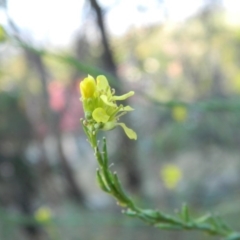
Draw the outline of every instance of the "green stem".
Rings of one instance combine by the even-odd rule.
[[[145,222],[158,228],[172,230],[197,230],[209,233],[209,234],[217,236],[222,236],[226,240],[240,240],[240,233],[235,232],[226,225],[219,217],[215,217],[209,214],[200,218],[196,220],[190,217],[187,205],[184,205],[180,214],[180,217],[171,216],[163,213],[159,211],[148,209],[142,209],[136,206],[134,202],[131,199],[125,192],[117,176],[116,172],[111,172],[108,165],[108,159],[106,143],[106,138],[103,139],[103,152],[100,152],[99,147],[97,141],[97,135],[89,131],[87,134],[90,143],[95,152],[96,157],[99,165],[99,169],[97,172],[98,179],[102,189],[111,195],[116,198],[119,204],[126,209],[124,213],[130,216],[139,218]]]

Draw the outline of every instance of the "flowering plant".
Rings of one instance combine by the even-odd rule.
[[[137,139],[137,134],[133,130],[129,128],[123,123],[118,122],[119,118],[128,112],[128,111],[135,110],[129,106],[117,105],[117,101],[124,100],[134,95],[133,90],[121,96],[115,96],[115,90],[110,88],[107,78],[105,76],[101,75],[96,78],[96,82],[93,77],[89,75],[88,77],[83,80],[80,84],[81,100],[82,101],[86,119],[84,123],[87,127],[88,131],[93,132],[100,130],[109,130],[113,129],[118,126],[122,127],[126,134],[130,139]]]
[[[120,182],[116,172],[112,172],[109,167],[108,153],[107,150],[106,139],[103,138],[102,150],[100,150],[100,143],[97,139],[97,132],[100,130],[109,130],[113,129],[117,126],[121,126],[130,139],[137,139],[137,135],[133,130],[128,128],[124,123],[119,123],[118,121],[121,116],[129,111],[134,110],[129,106],[117,105],[116,101],[124,100],[131,96],[135,93],[131,91],[121,96],[115,96],[114,90],[110,88],[109,84],[105,76],[98,76],[96,81],[92,76],[89,76],[80,83],[81,101],[82,101],[85,114],[85,120],[81,119],[82,126],[94,151],[99,167],[97,170],[97,177],[99,185],[101,189],[116,198],[118,204],[126,209],[122,212],[129,216],[130,216],[139,218],[149,224],[161,229],[176,230],[198,230],[206,232],[212,235],[224,237],[225,240],[240,240],[240,233],[233,231],[219,216],[215,216],[211,214],[207,214],[195,219],[190,215],[188,207],[185,203],[175,217],[164,213],[158,210],[146,209],[139,208],[134,202],[126,193]],[[172,178],[172,172],[174,171],[174,178],[182,177],[172,167],[170,168],[171,176],[171,183],[170,187],[172,187],[176,180]]]

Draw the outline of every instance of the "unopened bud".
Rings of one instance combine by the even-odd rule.
[[[103,127],[103,123],[96,123],[95,125],[94,123],[94,128],[97,130]]]
[[[92,113],[88,111],[86,112],[85,113],[85,117],[88,121],[89,120],[92,118]]]

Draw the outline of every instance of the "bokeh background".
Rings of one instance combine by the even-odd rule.
[[[132,197],[141,207],[159,209],[172,215],[185,202],[189,203],[192,214],[196,217],[208,211],[221,215],[234,229],[239,230],[240,200],[240,10],[238,1],[196,0],[155,0],[143,1],[111,0],[47,0],[0,0],[0,218],[0,239],[9,240],[86,240],[131,240],[135,239],[188,240],[219,239],[196,232],[176,232],[159,230],[145,225],[139,220],[124,216],[112,198],[99,190],[95,175],[97,165],[91,149],[81,128],[79,120],[84,115],[79,98],[79,82],[89,74],[93,76],[105,74],[118,93],[134,89],[135,94],[128,103],[136,109],[124,118],[125,122],[138,133],[138,141],[129,141],[120,129],[104,133],[107,137],[110,159],[125,187]]]

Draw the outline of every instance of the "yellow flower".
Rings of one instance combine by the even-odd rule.
[[[134,110],[129,106],[118,105],[116,101],[124,100],[134,95],[133,90],[121,96],[114,96],[115,92],[110,86],[106,77],[102,75],[98,76],[95,82],[93,77],[89,75],[88,77],[83,80],[80,84],[80,91],[82,96],[81,101],[82,101],[86,119],[85,122],[87,127],[89,131],[106,130],[110,130],[118,126],[122,127],[126,134],[130,139],[137,139],[137,134],[133,130],[129,128],[123,123],[117,123],[120,117],[128,112]]]
[[[52,217],[51,210],[49,208],[45,207],[43,207],[39,208],[35,213],[34,216],[37,222],[38,221],[40,223],[46,223],[50,221]]]
[[[187,118],[188,114],[187,109],[185,106],[175,106],[172,110],[172,116],[175,121],[180,122],[184,122]]]
[[[175,165],[171,164],[169,164],[164,166],[163,166],[160,171],[160,175],[163,181],[165,186],[169,189],[173,189],[176,188],[179,182],[182,178],[182,172],[180,168]]]
[[[80,84],[80,90],[83,100],[86,99],[91,98],[93,97],[96,90],[96,83],[93,77],[89,75],[88,76],[88,77],[83,80]]]

